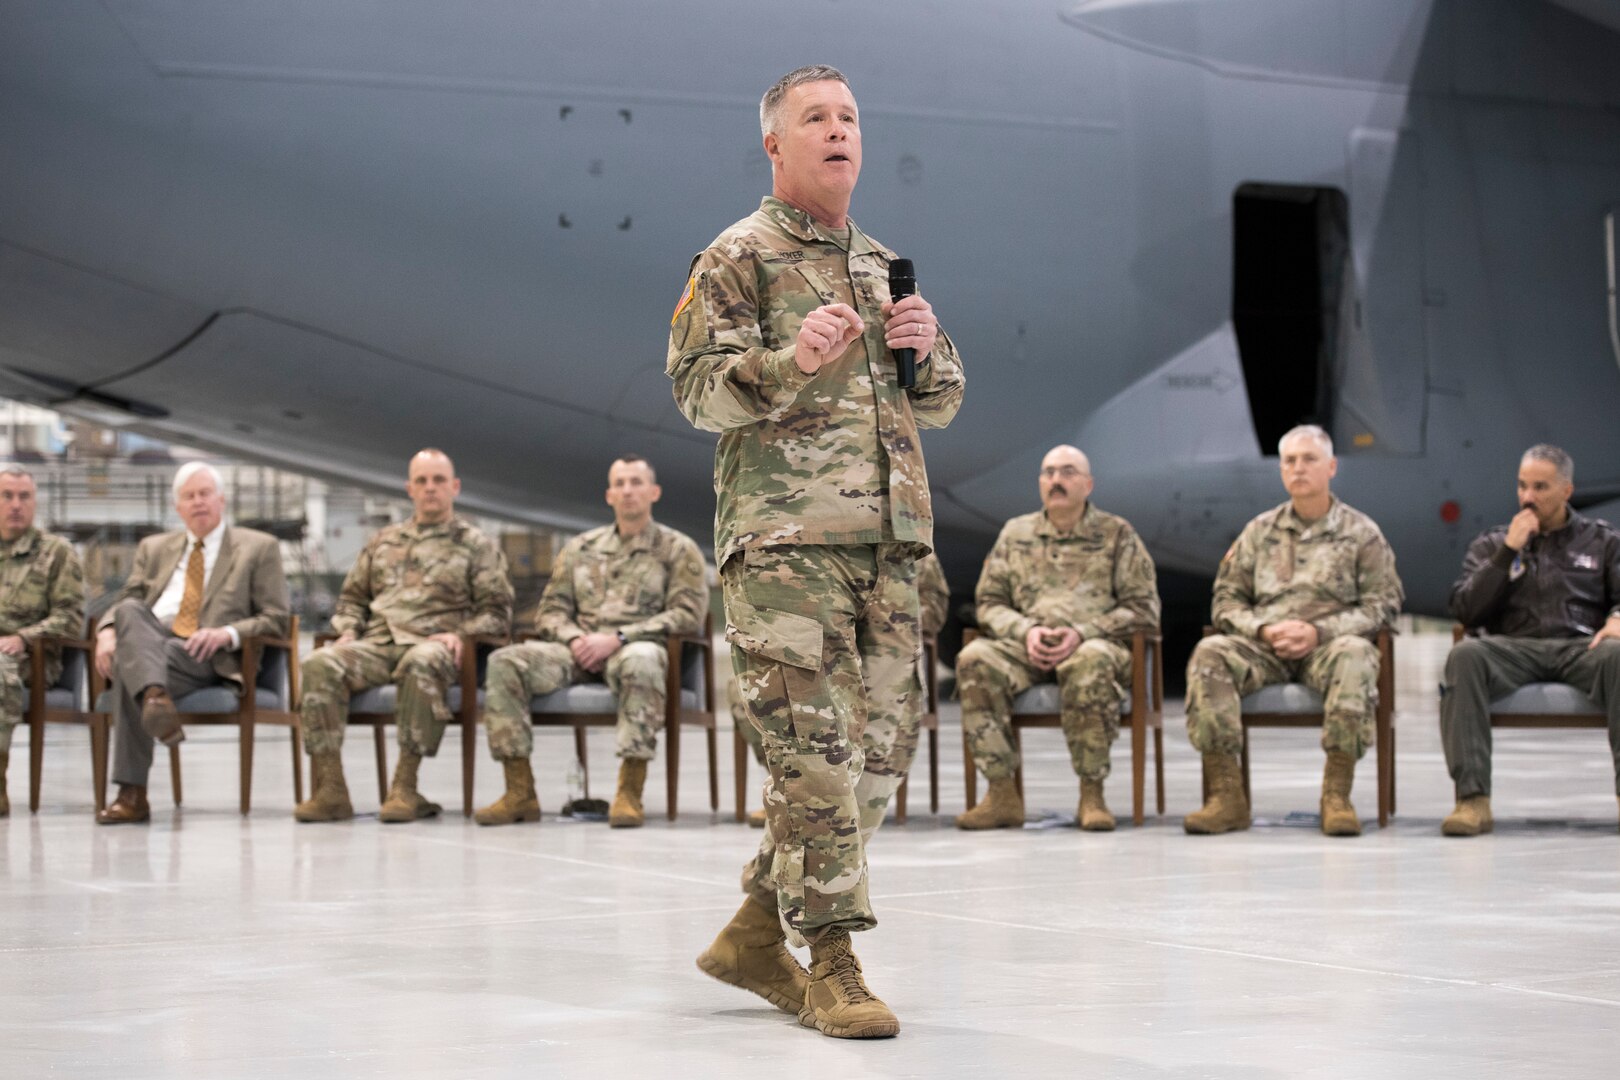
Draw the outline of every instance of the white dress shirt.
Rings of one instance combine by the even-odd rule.
[[[164,626],[171,626],[178,614],[184,597],[186,573],[192,551],[198,539],[187,530],[186,545],[171,577],[165,588],[153,605],[153,614]],[[215,568],[222,545],[225,525],[222,520],[208,535],[202,538],[204,561],[204,592]],[[240,638],[234,627],[226,627],[230,637],[230,649],[234,651],[240,648]]]

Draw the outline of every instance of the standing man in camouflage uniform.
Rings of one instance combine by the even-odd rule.
[[[1044,457],[1038,481],[1044,510],[1012,519],[1003,529],[985,563],[975,595],[981,635],[962,650],[957,664],[965,734],[977,767],[990,782],[987,798],[956,819],[959,829],[1022,827],[1025,811],[1014,776],[1019,760],[1012,739],[1011,714],[1014,698],[1035,684],[1056,679],[1061,689],[1061,721],[1081,790],[1077,819],[1082,830],[1107,832],[1116,826],[1102,793],[1131,667],[1130,637],[1136,630],[1156,630],[1160,611],[1154,564],[1134,529],[1124,520],[1088,503],[1094,484],[1088,459],[1075,447],[1060,444]]]
[[[1356,764],[1372,740],[1380,658],[1373,640],[1378,630],[1393,623],[1404,597],[1393,552],[1374,521],[1332,496],[1329,485],[1337,467],[1329,435],[1314,424],[1291,429],[1279,442],[1281,477],[1291,500],[1258,516],[1246,526],[1222,561],[1214,587],[1213,622],[1219,634],[1201,640],[1190,657],[1187,678],[1187,718],[1190,741],[1201,752],[1209,794],[1203,807],[1183,820],[1188,833],[1207,834],[1247,829],[1252,819],[1241,781],[1241,698],[1268,685],[1296,680],[1324,694],[1323,750],[1327,753],[1321,800],[1321,831],[1332,836],[1360,835],[1360,821],[1349,799]]]
[[[1620,790],[1620,532],[1606,522],[1578,514],[1568,504],[1573,491],[1573,461],[1567,451],[1543,443],[1527,450],[1520,461],[1516,496],[1521,509],[1508,524],[1485,531],[1472,542],[1450,597],[1451,613],[1475,634],[1457,643],[1446,660],[1439,718],[1447,764],[1455,785],[1456,807],[1441,825],[1447,836],[1471,836],[1492,831],[1490,702],[1532,681],[1563,681],[1590,696],[1606,714],[1618,794]]]
[[[12,734],[25,709],[30,672],[29,647],[49,635],[77,638],[84,632],[84,582],[81,561],[67,541],[34,528],[37,491],[32,474],[14,464],[0,469],[0,818],[10,814],[6,778]],[[45,685],[53,685],[61,674],[62,661],[59,647],[45,646]]]
[[[332,621],[337,640],[311,654],[302,665],[301,724],[313,776],[313,795],[294,809],[297,820],[314,823],[354,817],[342,769],[341,751],[351,694],[392,682],[398,686],[396,713],[400,758],[378,820],[395,824],[435,815],[443,809],[417,792],[417,775],[422,756],[435,756],[450,714],[447,691],[458,678],[464,636],[506,636],[510,631],[513,590],[504,557],[489,537],[453,512],[461,484],[446,453],[432,448],[419,451],[409,462],[406,490],[415,508],[411,520],[381,529],[365,546],[345,579]]]
[[[862,825],[905,775],[904,698],[919,693],[915,559],[932,547],[932,511],[917,427],[946,425],[960,405],[964,379],[956,352],[921,295],[890,302],[887,281],[892,252],[874,243],[846,216],[862,160],[857,105],[842,74],[826,66],[794,70],[765,93],[760,123],[773,175],[773,195],[696,257],[672,321],[667,367],[681,411],[696,427],[722,433],[716,456],[716,543],[733,664],[752,723],[761,728],[771,780],[765,797],[769,822],[760,851],[743,873],[747,901],[698,962],[708,974],[760,994],[830,1036],[869,1037],[897,1034],[899,1020],[863,984],[849,934],[876,925],[868,899]],[[862,730],[872,728],[892,756],[863,775]],[[899,388],[893,348],[916,349],[916,387]],[[810,944],[810,980],[783,943],[784,927],[793,944]]]
[[[931,552],[917,562],[917,582],[921,639],[925,642],[938,637],[948,615],[949,589],[943,569],[936,554]],[[762,732],[748,721],[738,682],[734,678],[728,681],[728,702],[735,727],[752,749],[755,759],[762,767],[766,766]],[[910,693],[903,698],[910,712],[897,733],[892,733],[892,742],[899,746],[901,739],[911,739],[897,754],[889,750],[889,757],[913,761],[924,702],[921,693]],[[889,796],[869,798],[862,806],[862,843],[868,842],[885,817]],[[879,728],[869,722],[862,734],[863,755],[874,780],[878,775],[873,763],[885,756],[885,748],[878,743]],[[766,825],[766,811],[762,807],[748,814],[749,827],[762,828]],[[868,788],[872,783],[863,772],[863,780]]]
[[[529,701],[574,682],[605,681],[618,700],[617,744],[621,763],[617,792],[608,816],[611,827],[638,827],[643,824],[642,791],[665,713],[668,657],[665,641],[670,634],[695,634],[701,631],[709,599],[701,551],[690,537],[652,521],[652,507],[662,495],[652,465],[637,455],[624,455],[610,466],[606,500],[614,512],[614,524],[591,530],[569,541],[562,550],[537,609],[536,623],[542,640],[506,646],[490,656],[485,717],[492,757],[504,764],[507,793],[475,816],[480,825],[540,820],[530,759],[534,747]]]

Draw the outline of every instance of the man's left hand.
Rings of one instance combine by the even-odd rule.
[[[20,635],[13,634],[0,637],[0,653],[13,656],[21,656],[26,650],[26,645]]]
[[[1606,639],[1615,639],[1620,640],[1620,617],[1610,617],[1605,624],[1593,637],[1588,649],[1594,648],[1602,641]]]
[[[1286,620],[1272,625],[1269,629],[1273,631],[1270,642],[1274,652],[1279,658],[1286,660],[1295,660],[1303,658],[1316,648],[1319,643],[1319,633],[1313,624],[1300,620]]]
[[[442,632],[430,636],[425,640],[438,643],[444,646],[450,654],[452,664],[459,666],[461,662],[463,640],[460,634],[448,632]]]
[[[571,644],[571,649],[577,663],[585,670],[593,673],[599,671],[608,658],[619,650],[621,643],[615,633],[591,633],[575,639]]]
[[[225,628],[202,628],[186,639],[184,647],[187,653],[200,662],[206,662],[220,649],[229,647],[231,639],[230,631]]]
[[[922,363],[930,353],[937,339],[938,327],[931,306],[919,295],[913,295],[896,302],[885,302],[881,309],[886,319],[885,344],[891,349],[911,348],[915,350],[917,363]]]

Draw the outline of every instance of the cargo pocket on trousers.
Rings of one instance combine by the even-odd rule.
[[[814,671],[821,670],[823,630],[819,622],[812,617],[776,610],[757,608],[739,598],[727,597],[725,638],[730,643],[746,652],[762,656],[793,667]]]

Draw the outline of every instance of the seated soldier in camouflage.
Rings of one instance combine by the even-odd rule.
[[[962,649],[957,664],[965,736],[977,767],[990,782],[987,797],[955,821],[960,829],[1022,827],[1025,810],[1014,779],[1019,759],[1012,740],[1011,715],[1014,698],[1037,683],[1056,679],[1061,689],[1063,729],[1080,785],[1079,826],[1088,831],[1110,831],[1116,824],[1102,793],[1132,663],[1128,640],[1136,630],[1156,630],[1160,611],[1153,563],[1138,535],[1126,521],[1088,504],[1094,483],[1087,457],[1075,447],[1060,444],[1044,457],[1038,481],[1044,510],[1012,519],[1003,529],[984,566],[975,594],[980,636]]]
[[[1375,522],[1332,496],[1329,485],[1337,467],[1329,435],[1316,425],[1300,425],[1283,436],[1279,444],[1281,476],[1291,500],[1254,518],[1244,529],[1222,561],[1214,587],[1213,622],[1219,634],[1201,640],[1188,663],[1186,704],[1189,739],[1202,755],[1208,795],[1204,807],[1183,819],[1187,833],[1209,834],[1249,828],[1251,820],[1238,757],[1242,746],[1241,698],[1270,684],[1298,681],[1323,694],[1325,719],[1321,741],[1326,757],[1320,809],[1322,832],[1335,836],[1360,835],[1361,825],[1349,798],[1355,766],[1371,741],[1380,660],[1373,640],[1378,630],[1393,623],[1404,597],[1392,551]]]
[[[47,636],[81,637],[84,619],[84,578],[79,558],[67,541],[34,528],[37,489],[30,473],[13,464],[0,469],[0,818],[9,815],[6,775],[12,733],[26,706],[30,668],[29,644]],[[59,648],[47,647],[44,670],[47,686],[55,683],[61,672],[62,661]]]
[[[937,638],[943,627],[948,613],[949,587],[937,555],[931,552],[917,563],[917,585],[919,596],[919,622],[922,640],[926,642]],[[735,728],[751,748],[756,762],[766,768],[761,732],[747,721],[745,707],[741,699],[739,685],[734,677],[728,683],[728,702]],[[908,725],[914,745],[921,718],[923,699],[920,695],[908,695],[904,703],[915,713],[916,719]],[[878,761],[886,756],[876,738],[867,730],[863,735],[863,749],[869,761]],[[755,828],[764,828],[766,821],[765,809],[761,807],[749,813],[748,824]],[[878,809],[886,810],[887,802],[885,798],[882,807],[873,808],[874,815]],[[905,757],[911,761],[915,754],[908,752]],[[866,824],[863,812],[863,833]],[[875,824],[870,831],[875,832]]]
[[[621,763],[617,791],[608,816],[612,827],[640,827],[643,823],[642,790],[666,707],[667,636],[700,632],[709,601],[701,551],[688,536],[652,521],[652,507],[662,494],[651,464],[637,455],[624,455],[610,466],[606,497],[616,521],[573,538],[563,549],[538,607],[536,622],[541,639],[496,650],[488,666],[485,718],[492,756],[504,766],[507,790],[501,798],[475,815],[481,825],[540,820],[530,760],[533,747],[530,700],[575,682],[605,681],[618,700],[617,743]]]
[[[450,714],[447,691],[459,676],[463,635],[505,637],[510,631],[513,591],[504,556],[492,540],[453,511],[460,484],[449,456],[436,449],[423,449],[410,460],[406,489],[415,509],[411,520],[381,529],[363,549],[344,582],[331,624],[339,638],[310,655],[302,664],[301,724],[313,776],[313,795],[294,809],[299,822],[349,819],[354,815],[341,767],[341,751],[351,694],[393,682],[399,687],[395,711],[400,757],[388,795],[379,812],[379,820],[393,824],[438,814],[442,808],[417,792],[417,775],[422,756],[435,756]]]

